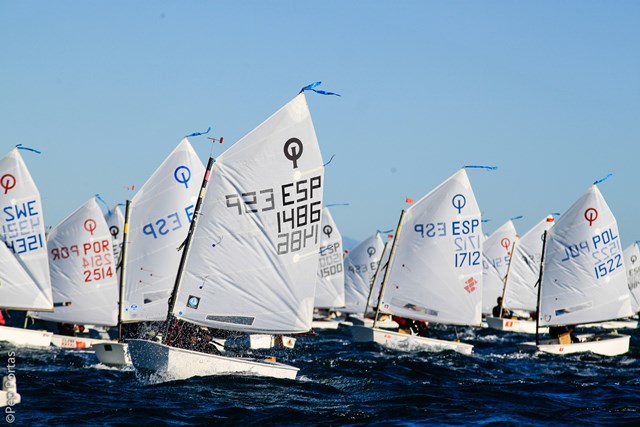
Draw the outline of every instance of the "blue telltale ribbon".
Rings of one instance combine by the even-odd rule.
[[[558,212],[552,212],[551,215],[555,216],[559,216],[562,214]]]
[[[510,218],[510,220],[514,220],[521,219],[524,217],[521,215],[518,216]]]
[[[473,168],[478,169],[495,170],[499,167],[495,166],[491,166],[473,165],[466,165],[462,168],[469,169]]]
[[[301,93],[308,90],[315,92],[322,95],[329,95],[342,96],[338,94],[337,93],[314,89],[321,84],[321,80],[308,85],[302,88],[299,93]]]
[[[109,217],[112,213],[108,205],[102,198],[99,194],[95,194],[96,199],[102,203],[102,204],[106,207]]]
[[[325,205],[325,207],[342,206],[349,206],[349,203],[333,203],[335,204],[331,204]]]
[[[209,133],[211,129],[211,127],[207,127],[209,128],[204,132],[195,132],[185,136],[185,138],[193,137],[198,136],[200,136]]]
[[[378,233],[383,234],[387,234],[395,231],[394,229],[391,229],[387,230],[378,230],[377,229]]]
[[[492,220],[490,219],[481,219],[481,223],[491,222],[490,221]]]
[[[17,148],[20,150],[30,151],[39,154],[41,154],[41,151],[32,148],[26,147],[25,147],[21,144],[17,144],[16,147]]]
[[[329,160],[330,161],[328,161],[322,166],[324,167],[331,163],[331,162],[335,156],[335,154],[333,154]]]
[[[601,183],[608,179],[608,178],[612,176],[612,173],[607,174],[605,177],[594,182],[593,185],[596,185]]]

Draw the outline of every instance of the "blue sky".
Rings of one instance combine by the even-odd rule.
[[[525,216],[514,223],[521,235],[550,212],[563,212],[596,180],[612,172],[613,176],[599,187],[617,218],[624,247],[640,238],[637,190],[640,132],[640,2],[634,1],[239,1],[0,1],[0,151],[3,155],[17,144],[38,148],[43,154],[22,153],[42,193],[46,223],[55,225],[97,192],[112,206],[134,195],[126,186],[141,186],[184,135],[212,127],[211,136],[224,136],[224,144],[212,147],[215,157],[296,95],[302,86],[321,79],[323,89],[338,92],[342,97],[307,95],[325,161],[336,155],[326,169],[325,203],[350,203],[331,210],[342,234],[360,241],[379,229],[395,228],[406,197],[420,198],[465,164],[497,165],[497,171],[470,170],[469,175],[490,234],[512,216]],[[204,163],[211,151],[210,140],[202,137],[190,139]]]

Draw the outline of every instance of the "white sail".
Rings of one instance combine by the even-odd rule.
[[[593,185],[557,221],[547,234],[542,281],[539,324],[548,326],[580,324],[622,318],[632,314],[624,262],[616,220],[596,185]]]
[[[117,263],[120,258],[120,254],[122,246],[123,235],[124,227],[124,215],[120,207],[116,205],[113,209],[112,209],[105,215],[105,219],[109,228],[109,230],[112,236],[113,244],[114,259]]]
[[[518,236],[512,220],[508,220],[486,239],[483,243],[482,261],[483,269],[483,283],[482,312],[486,314],[491,314],[493,308],[496,304],[497,298],[502,295],[504,286],[504,281],[509,263],[513,244],[517,241]]]
[[[101,209],[95,198],[91,198],[83,205],[49,232],[48,240],[54,307],[54,313],[33,313],[33,317],[58,322],[78,324],[115,325],[117,321],[118,299],[118,287],[115,262],[113,256],[112,237]]]
[[[388,268],[389,259],[394,239],[391,239],[385,243],[382,252],[380,261],[372,279],[372,287],[371,291],[367,311],[369,308],[374,309],[378,304],[378,300],[380,293],[386,269]]]
[[[376,233],[359,244],[347,254],[344,260],[345,272],[345,308],[340,310],[347,313],[364,313],[368,297],[371,289],[373,277],[377,269],[384,246],[380,233]]]
[[[634,243],[625,249],[623,253],[625,263],[627,271],[627,282],[631,297],[632,312],[636,313],[640,311],[640,249],[637,242]]]
[[[554,223],[554,219],[551,214],[538,223],[523,236],[519,238],[515,246],[514,253],[510,258],[510,262],[504,295],[503,306],[509,309],[514,309],[530,311],[535,311],[537,304],[537,289],[536,284],[539,278],[544,232],[550,228]]]
[[[14,148],[0,160],[0,245],[5,245],[15,260],[2,260],[3,268],[22,268],[25,272],[4,272],[6,279],[10,275],[19,275],[1,286],[6,288],[2,292],[14,292],[12,299],[0,297],[0,307],[39,310],[51,310],[53,306],[45,230],[41,199],[39,192],[17,148]],[[8,257],[9,253],[2,251],[2,258]],[[13,291],[6,290],[11,282]],[[13,288],[14,285],[23,287],[21,289]],[[16,294],[21,294],[27,298],[21,298]]]
[[[314,307],[319,308],[336,308],[344,306],[345,302],[343,254],[342,245],[342,237],[330,213],[329,209],[325,207],[322,211],[321,236],[322,237],[319,254]]]
[[[20,262],[9,248],[0,239],[0,305],[5,309],[30,310],[35,308],[44,309],[53,309],[53,304],[49,296],[42,292],[38,285],[28,273]]]
[[[210,185],[203,199],[201,214],[197,219],[177,292],[173,313],[176,317],[204,326],[237,331],[269,333],[294,333],[308,331],[311,327],[321,232],[320,228],[323,190],[323,163],[305,96],[301,93],[217,158],[211,174]]]
[[[130,203],[129,221],[127,239],[123,310],[122,322],[161,321],[166,319],[168,310],[168,300],[175,283],[178,267],[182,253],[178,249],[185,241],[193,215],[205,168],[186,137],[175,148],[140,189]]]
[[[395,252],[392,256],[380,306],[382,311],[404,317],[446,324],[481,324],[482,270],[480,238],[482,234],[479,209],[466,171],[461,169],[420,200],[407,209],[396,236]]]

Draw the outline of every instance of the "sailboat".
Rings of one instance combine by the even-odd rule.
[[[345,307],[340,310],[346,313],[363,313],[365,309],[375,273],[378,268],[384,245],[384,243],[378,231],[360,243],[348,253],[344,260],[345,278]]]
[[[499,316],[486,316],[486,320],[489,327],[494,329],[519,333],[536,334],[536,318],[530,318],[529,313],[535,312],[537,304],[537,287],[542,251],[543,235],[554,223],[554,215],[550,215],[540,221],[513,245],[513,254],[510,258],[502,294],[502,307],[516,314],[521,312],[522,316],[515,315],[507,317]],[[549,328],[541,328],[540,332],[547,332]]]
[[[482,303],[482,312],[486,315],[490,315],[498,297],[502,295],[508,267],[510,262],[512,249],[518,238],[518,235],[512,220],[508,220],[502,225],[483,242],[482,247],[483,280]]]
[[[184,138],[165,159],[127,205],[123,239],[120,277],[119,334],[118,343],[102,343],[93,347],[100,362],[109,366],[131,365],[127,344],[123,342],[122,325],[143,322],[160,322],[166,319],[168,312],[168,300],[174,285],[181,254],[178,249],[186,239],[205,168],[187,138]]]
[[[637,314],[640,310],[640,248],[637,241],[625,249],[623,253],[625,264],[627,267],[627,279],[629,291],[631,295],[632,312]]]
[[[137,339],[129,340],[129,349],[134,365],[138,370],[157,373],[168,379],[181,379],[195,376],[240,373],[250,375],[295,379],[299,368],[276,362],[273,358],[259,359],[232,357],[189,350],[177,346],[184,337],[176,336],[181,324],[249,333],[283,334],[308,332],[311,328],[319,249],[324,167],[304,92],[295,98],[214,160],[210,158],[179,268],[170,308],[171,317],[163,343]]]
[[[387,268],[384,275],[381,293],[376,311],[405,318],[452,325],[479,325],[481,321],[482,285],[482,271],[480,237],[482,233],[479,210],[465,169],[461,169],[421,199],[401,213]],[[354,326],[350,329],[356,342],[375,342],[386,347],[401,350],[426,350],[431,351],[452,350],[469,355],[474,347],[470,344],[428,338],[380,329],[374,320],[373,328]]]
[[[596,322],[627,317],[632,314],[624,261],[616,219],[608,206],[597,185],[600,181],[596,181],[556,222],[546,234],[540,273],[540,283],[538,298],[538,325],[553,327],[571,326],[582,323]],[[610,356],[626,353],[629,348],[629,336],[618,334],[591,334],[579,335],[572,340],[568,332],[551,339],[541,341],[536,333],[536,341],[518,344],[518,348],[525,351],[539,351],[555,354],[565,354],[587,352]]]
[[[124,225],[124,215],[119,205],[116,205],[105,214],[105,219],[109,228],[113,241],[113,252],[115,261],[119,263],[120,257],[120,253],[122,248],[122,244]]]
[[[322,211],[321,234],[322,238],[319,252],[319,256],[314,304],[314,308],[320,312],[325,311],[330,315],[330,310],[345,306],[344,266],[342,244],[342,237],[328,208],[324,207]],[[326,316],[313,319],[312,325],[313,329],[338,329],[339,321]]]
[[[0,211],[2,220],[0,224],[0,308],[9,310],[36,311],[53,311],[53,303],[42,206],[40,195],[17,147],[0,159]],[[50,347],[52,333],[48,332],[8,326],[0,326],[0,340],[21,346]]]
[[[71,325],[80,325],[89,324],[103,326],[114,326],[117,322],[118,287],[113,249],[112,237],[102,211],[95,197],[92,197],[49,232],[47,240],[53,295],[54,309],[52,313],[39,312],[31,314],[34,318]],[[57,347],[81,349],[89,349],[93,344],[106,340],[86,337],[54,334],[51,339],[51,344]]]
[[[623,251],[624,260],[627,271],[627,281],[631,299],[632,312],[636,314],[640,311],[640,290],[638,286],[640,282],[640,252],[637,241],[632,244]],[[638,321],[632,318],[618,319],[601,322],[594,322],[586,324],[578,325],[577,328],[590,328],[613,329],[636,329],[638,326]]]
[[[373,314],[372,298],[377,297],[380,288],[375,289],[375,277],[383,277],[379,273],[388,260],[389,242],[383,242],[380,232],[376,233],[363,241],[347,254],[344,260],[345,270],[345,307],[340,310],[349,315],[341,324],[348,327],[355,325],[363,325],[369,327],[373,326]],[[378,321],[378,327],[390,329],[398,329],[398,324],[385,315]]]

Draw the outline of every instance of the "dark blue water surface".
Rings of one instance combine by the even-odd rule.
[[[267,352],[278,356],[278,360],[301,368],[296,381],[236,376],[202,377],[162,383],[140,376],[133,368],[115,369],[100,365],[92,352],[16,348],[16,366],[18,386],[23,402],[15,407],[15,425],[43,426],[96,425],[188,425],[219,424],[251,426],[278,425],[518,425],[640,425],[640,330],[619,330],[632,336],[630,353],[616,357],[606,357],[589,354],[561,356],[521,353],[515,348],[515,343],[530,340],[530,336],[473,328],[442,328],[434,333],[443,338],[459,338],[475,346],[473,355],[466,356],[452,352],[410,354],[385,349],[377,345],[352,343],[347,330],[320,332],[315,336],[299,337],[294,350]],[[5,360],[10,347],[1,345],[0,353]]]

